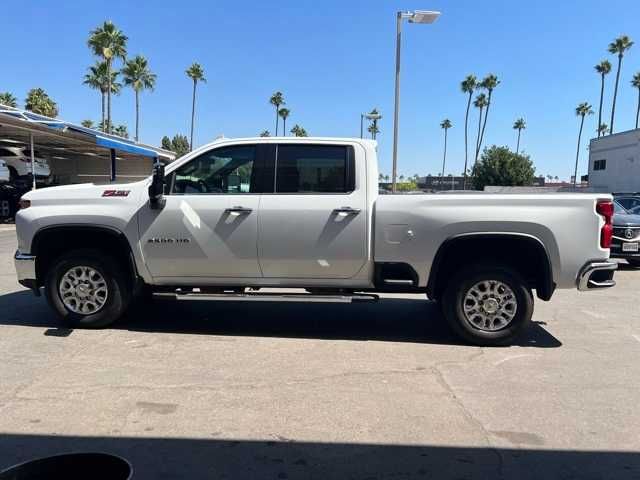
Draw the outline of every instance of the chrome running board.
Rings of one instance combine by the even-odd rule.
[[[270,293],[208,293],[156,292],[152,294],[154,298],[175,300],[182,301],[241,301],[276,302],[305,302],[328,303],[349,303],[377,301],[379,297],[373,294],[333,295],[317,295],[305,293],[282,293],[278,294]]]

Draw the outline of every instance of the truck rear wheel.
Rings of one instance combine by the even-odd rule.
[[[502,346],[511,344],[530,323],[533,312],[533,297],[531,291],[522,277],[513,269],[502,266],[476,265],[459,272],[450,281],[442,298],[442,307],[444,315],[453,330],[466,341],[480,346]]]
[[[116,260],[95,250],[76,250],[58,257],[48,270],[45,281],[45,292],[48,302],[65,323],[71,327],[92,328],[100,328],[112,324],[123,314],[129,302],[129,289],[125,278]]]

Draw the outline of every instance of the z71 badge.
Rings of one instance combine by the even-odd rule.
[[[102,197],[126,197],[130,194],[130,190],[105,190],[102,195]]]

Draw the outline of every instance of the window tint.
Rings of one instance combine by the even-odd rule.
[[[278,145],[276,169],[276,193],[345,193],[353,190],[353,174],[349,172],[353,170],[350,150],[343,146],[304,145],[285,145]]]
[[[255,192],[254,168],[256,153],[255,145],[242,145],[214,149],[195,158],[176,170],[174,175],[172,193],[177,194],[243,194]]]
[[[617,214],[624,214],[629,213],[616,201],[614,201],[614,213]]]
[[[631,201],[633,199],[627,198],[619,198],[621,199],[616,199],[616,202],[623,206],[623,207],[628,209],[629,208],[632,206]]]
[[[628,197],[624,197],[626,198],[617,198],[616,201],[621,204],[624,208],[629,209],[636,207],[640,205],[640,198]]]
[[[23,150],[23,155],[29,157],[31,156],[31,150],[28,148]],[[41,158],[45,156],[43,154],[42,152],[38,150],[34,150],[34,155]]]
[[[0,148],[0,156],[7,157],[11,156],[15,156],[15,155],[11,150],[3,149],[5,148]]]

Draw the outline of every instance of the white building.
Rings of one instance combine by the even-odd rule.
[[[640,129],[637,129],[591,139],[589,151],[589,185],[594,191],[607,192],[640,192]]]

